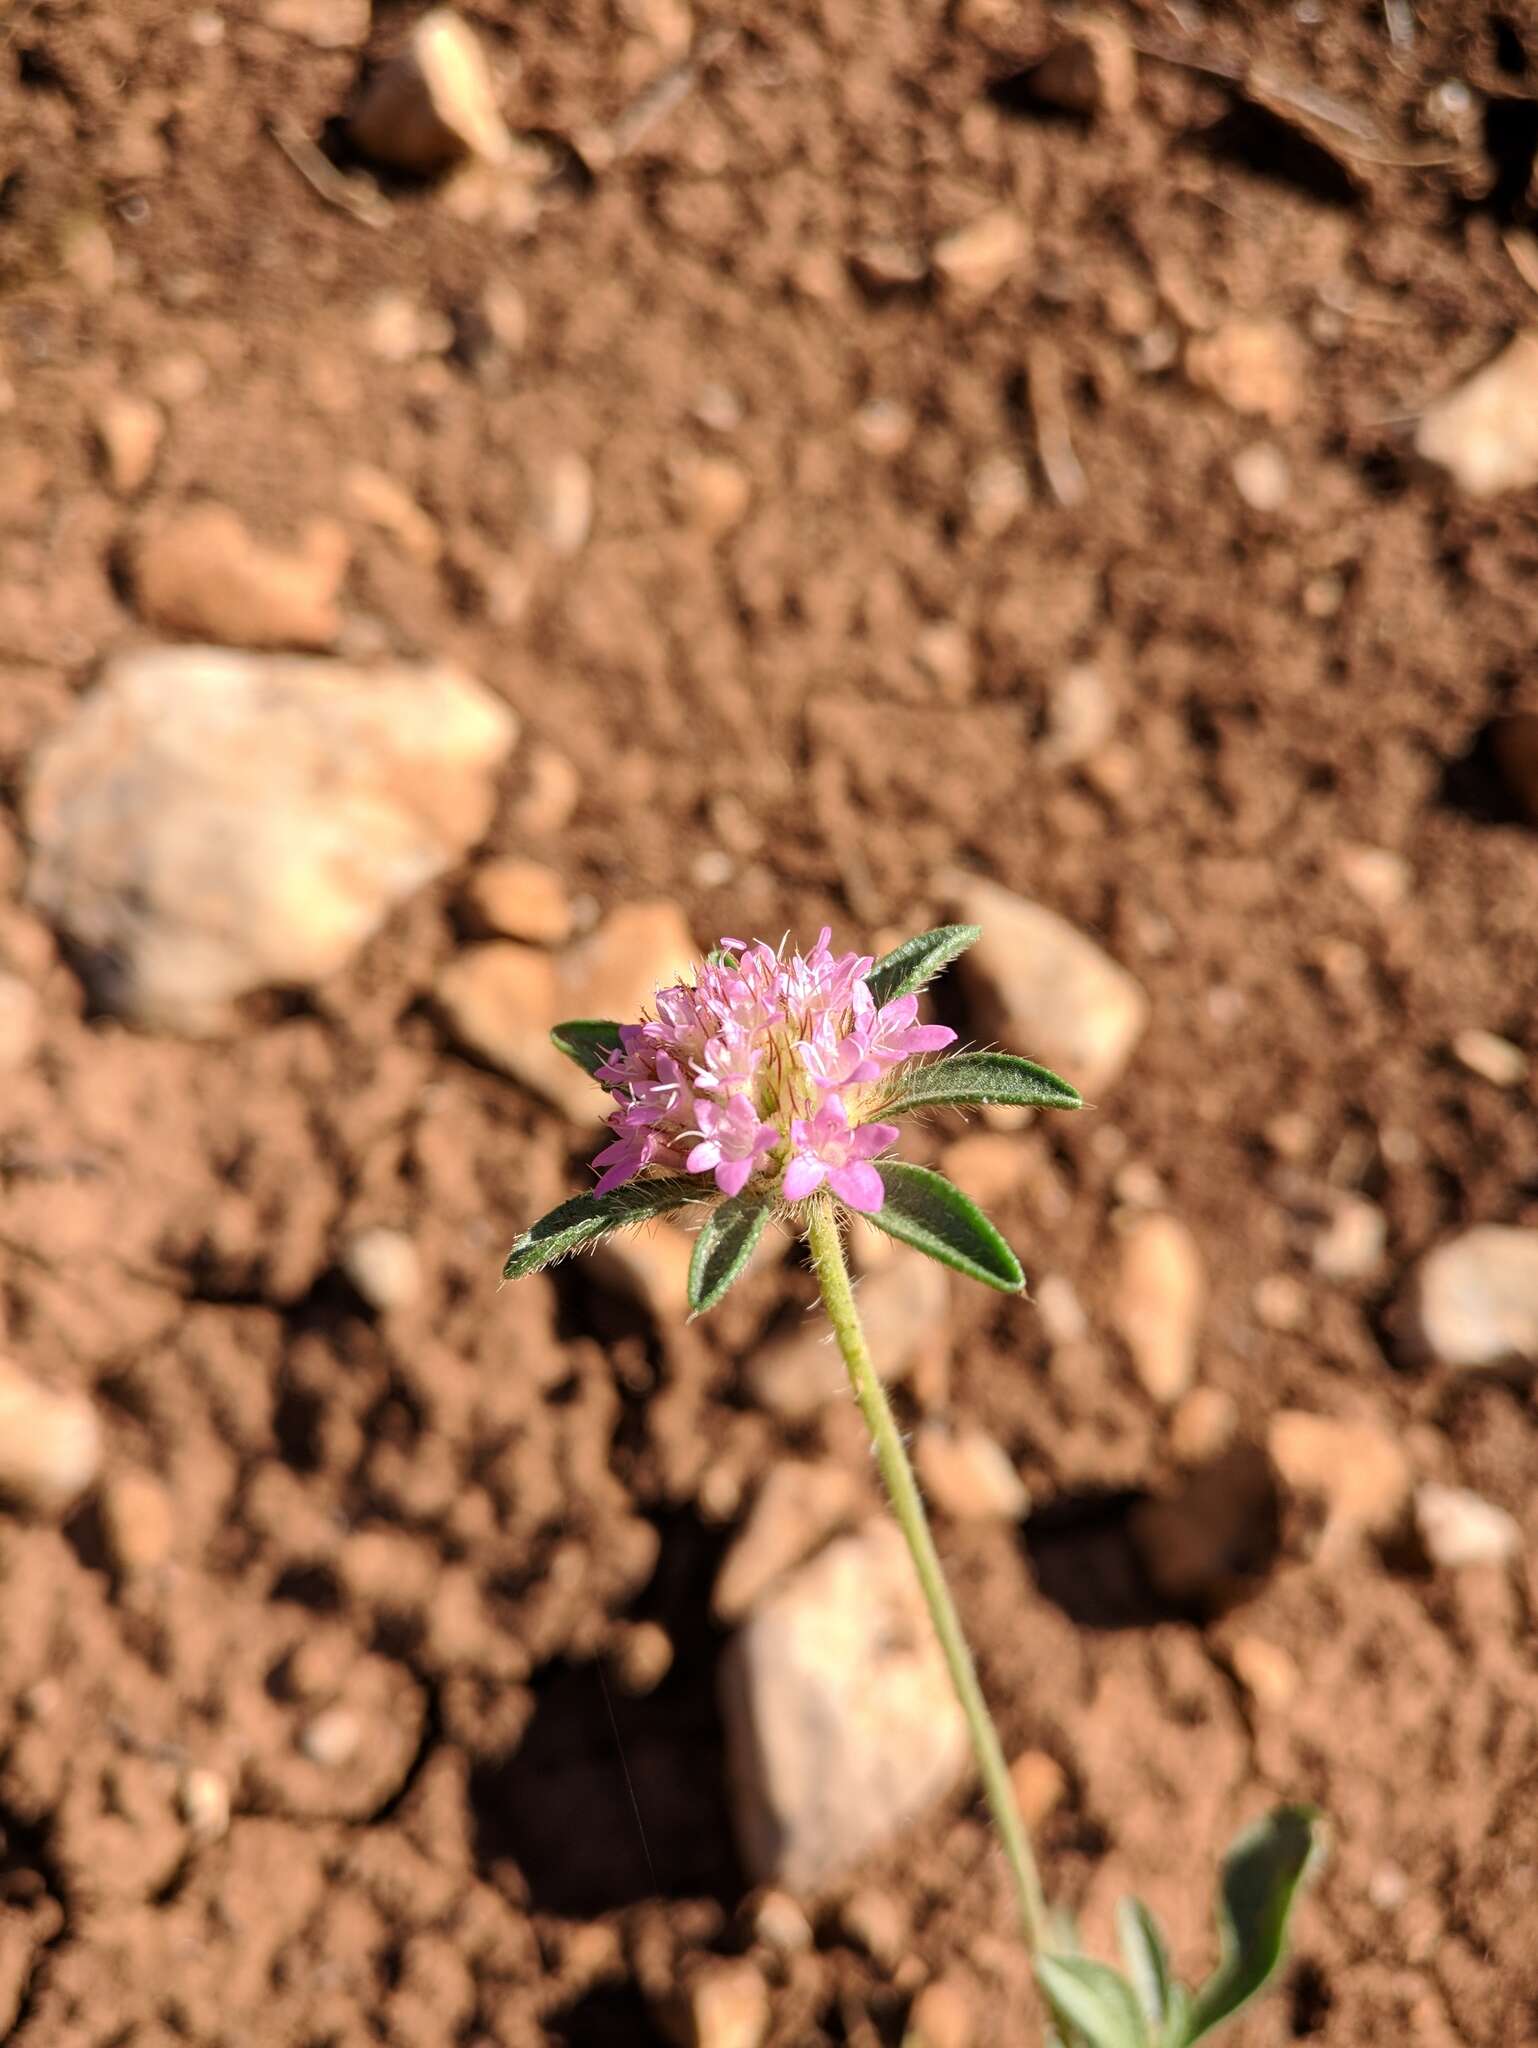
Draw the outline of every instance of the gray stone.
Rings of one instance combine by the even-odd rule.
[[[220,1028],[232,1000],[261,986],[306,986],[340,967],[401,901],[460,859],[491,819],[497,770],[515,742],[516,720],[500,700],[455,667],[394,665],[366,670],[327,660],[160,646],[120,656],[63,731],[41,748],[33,763],[26,814],[35,849],[29,884],[30,899],[88,954],[102,1000],[143,1024],[191,1032]]]
[[[968,1766],[968,1739],[902,1537],[884,1518],[832,1544],[760,1605],[729,1645],[722,1667],[722,1697],[734,1814],[744,1865],[754,1882],[775,1881],[797,1890],[815,1889],[891,1837],[956,1786]]]

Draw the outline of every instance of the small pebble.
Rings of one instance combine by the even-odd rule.
[[[231,1804],[230,1788],[224,1777],[214,1770],[200,1767],[187,1767],[180,1773],[177,1786],[177,1803],[182,1819],[194,1841],[200,1844],[212,1844],[224,1838],[229,1828]]]
[[[913,1458],[924,1493],[936,1508],[954,1519],[1020,1520],[1029,1512],[1030,1495],[1003,1448],[980,1428],[953,1429],[938,1421],[922,1423],[913,1442]]]
[[[1336,863],[1343,880],[1361,901],[1379,914],[1385,914],[1399,906],[1408,895],[1413,877],[1409,864],[1400,856],[1386,849],[1368,845],[1348,845],[1337,849]]]
[[[159,407],[150,399],[121,391],[108,394],[96,409],[94,424],[112,486],[119,495],[128,496],[138,491],[151,475],[165,429],[165,418]]]
[[[779,1954],[788,1955],[802,1953],[811,1948],[814,1938],[812,1927],[799,1904],[785,1892],[770,1890],[762,1895],[754,1910],[752,1924],[756,1939]]]
[[[1283,1648],[1257,1636],[1242,1636],[1235,1639],[1229,1650],[1229,1660],[1235,1675],[1255,1705],[1268,1711],[1280,1711],[1290,1703],[1298,1691],[1300,1676],[1296,1663]]]
[[[1053,1756],[1039,1748],[1021,1752],[1010,1766],[1011,1783],[1022,1818],[1028,1830],[1035,1830],[1063,1803],[1068,1791],[1068,1780],[1063,1768]]]
[[[343,1769],[356,1757],[363,1741],[363,1728],[356,1714],[343,1706],[337,1705],[324,1709],[305,1724],[299,1739],[300,1749],[309,1760],[326,1769]]]
[[[1293,1332],[1305,1326],[1310,1313],[1308,1292],[1304,1284],[1290,1274],[1264,1275],[1255,1285],[1250,1299],[1256,1318],[1266,1328],[1280,1332]]]
[[[1378,1537],[1392,1536],[1402,1524],[1409,1501],[1411,1477],[1407,1455],[1395,1438],[1371,1423],[1350,1421],[1294,1410],[1281,1410],[1271,1419],[1267,1442],[1273,1464],[1288,1488],[1300,1495],[1314,1497],[1324,1504],[1329,1530],[1359,1532]]]
[[[425,175],[469,155],[494,164],[507,163],[515,146],[499,111],[495,85],[481,44],[471,27],[448,7],[435,7],[416,22],[402,51],[371,78],[349,123],[349,137],[358,149],[378,162]]]
[[[1007,207],[986,212],[941,238],[933,250],[933,267],[955,294],[968,299],[981,299],[991,294],[1011,277],[1022,273],[1031,253],[1031,235],[1024,217]]]
[[[176,1528],[173,1501],[161,1481],[145,1471],[125,1471],[111,1478],[102,1489],[100,1511],[104,1541],[115,1570],[123,1576],[162,1565],[171,1552]]]
[[[355,1234],[344,1249],[342,1263],[345,1274],[368,1305],[382,1314],[407,1307],[419,1298],[423,1287],[420,1257],[415,1244],[407,1233],[384,1226],[372,1226]]]
[[[41,1035],[41,1006],[35,990],[19,977],[0,971],[0,1074],[14,1073],[26,1065],[36,1051]]]
[[[671,1668],[674,1656],[673,1644],[665,1629],[655,1622],[645,1621],[632,1624],[620,1632],[613,1649],[612,1659],[618,1681],[623,1689],[633,1696],[643,1696],[655,1690]]]
[[[1086,13],[1067,24],[1057,44],[1030,71],[1027,82],[1032,97],[1042,104],[1090,118],[1104,114],[1117,119],[1126,115],[1135,103],[1137,88],[1136,56],[1125,28],[1110,16]]]
[[[1529,1069],[1528,1057],[1522,1049],[1508,1040],[1483,1029],[1473,1028],[1458,1032],[1452,1040],[1452,1049],[1456,1058],[1467,1070],[1497,1087],[1513,1089],[1526,1079]]]
[[[682,2003],[681,2048],[758,2048],[770,2029],[771,2009],[768,1988],[752,1962],[741,1958],[712,1962],[700,1970],[687,1987]]]
[[[986,458],[969,475],[966,488],[969,513],[974,530],[984,539],[997,538],[1010,528],[1030,504],[1030,486],[1027,472],[1021,463],[1008,455],[998,454]]]
[[[1050,1274],[1042,1277],[1035,1290],[1036,1308],[1047,1338],[1053,1344],[1080,1343],[1089,1333],[1088,1318],[1070,1281],[1064,1275]]]
[[[1195,1372],[1197,1348],[1206,1299],[1206,1278],[1200,1249],[1188,1227],[1172,1214],[1152,1214],[1135,1221],[1124,1238],[1111,1316],[1130,1353],[1137,1378],[1152,1398],[1163,1404],[1173,1403],[1190,1388]]]
[[[63,1516],[95,1481],[102,1456],[102,1431],[95,1409],[84,1396],[47,1389],[8,1361],[0,1358],[0,1499],[43,1516]]]
[[[1232,473],[1236,489],[1243,500],[1251,509],[1264,514],[1275,513],[1286,503],[1291,487],[1290,471],[1284,455],[1273,443],[1260,442],[1242,449],[1233,458]]]
[[[1218,1388],[1196,1387],[1184,1396],[1171,1414],[1169,1425],[1169,1443],[1172,1456],[1183,1466],[1194,1467],[1213,1462],[1229,1447],[1237,1430],[1238,1410],[1232,1396]]]
[[[1237,413],[1264,417],[1279,426],[1295,419],[1301,409],[1306,358],[1304,348],[1294,331],[1280,320],[1239,320],[1227,321],[1211,333],[1194,338],[1187,346],[1185,364],[1191,382],[1212,392]]]
[[[839,1929],[851,1942],[884,1968],[889,1969],[902,1957],[909,1938],[909,1921],[901,1905],[893,1896],[872,1886],[855,1891],[839,1909]]]
[[[853,422],[855,437],[868,453],[888,458],[901,454],[910,443],[914,430],[914,418],[908,407],[899,401],[875,399],[859,408]]]
[[[957,1978],[940,1978],[931,1982],[918,1994],[909,2013],[903,2048],[972,2048],[976,2038],[973,2000]]]
[[[565,882],[557,871],[539,862],[518,857],[505,857],[482,862],[471,871],[464,888],[463,902],[479,932],[547,946],[562,946],[572,935],[573,922],[571,905]]]
[[[531,518],[536,531],[557,556],[570,559],[580,553],[589,538],[594,518],[594,481],[591,467],[581,455],[570,450],[555,454],[535,481],[531,497]]]
[[[1312,1259],[1315,1271],[1328,1281],[1349,1282],[1369,1278],[1382,1263],[1387,1240],[1387,1219],[1376,1205],[1358,1196],[1342,1196],[1336,1203],[1327,1229],[1313,1242]]]
[[[1415,1526],[1429,1561],[1447,1570],[1508,1561],[1521,1553],[1522,1530],[1510,1514],[1467,1489],[1425,1482],[1416,1489],[1414,1505]]]
[[[1530,1369],[1538,1365],[1538,1229],[1486,1224],[1467,1230],[1433,1250],[1420,1264],[1412,1285],[1411,1303],[1415,1333],[1422,1350],[1449,1366],[1466,1369]]]
[[[1100,665],[1091,661],[1072,665],[1049,689],[1046,710],[1046,732],[1038,750],[1044,764],[1057,768],[1076,766],[1096,753],[1111,739],[1117,720],[1117,703]]]
[[[1423,411],[1415,439],[1416,453],[1444,469],[1463,492],[1476,499],[1529,488],[1538,482],[1538,329],[1521,332],[1493,361]]]

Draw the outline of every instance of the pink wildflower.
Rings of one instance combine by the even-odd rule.
[[[758,1173],[778,1180],[785,1200],[800,1201],[824,1183],[850,1206],[870,1212],[881,1207],[885,1189],[870,1159],[896,1140],[895,1127],[862,1119],[880,1104],[879,1083],[901,1061],[945,1047],[956,1035],[945,1027],[917,1024],[917,998],[909,995],[878,1005],[867,984],[874,960],[856,953],[834,954],[826,927],[807,954],[724,938],[716,957],[702,964],[694,981],[658,991],[655,1019],[619,1027],[620,1044],[596,1070],[618,1105],[608,1119],[615,1139],[597,1155],[598,1193],[606,1193],[649,1168],[711,1175],[722,1194],[735,1195]]]
[[[875,1122],[851,1130],[841,1097],[831,1094],[812,1119],[795,1119],[792,1126],[793,1156],[784,1176],[783,1190],[786,1200],[801,1200],[813,1193],[826,1179],[833,1192],[852,1208],[869,1214],[882,1208],[885,1189],[870,1159],[899,1138],[897,1126]]]

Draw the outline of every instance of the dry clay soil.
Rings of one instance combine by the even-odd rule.
[[[1054,1755],[1068,1788],[1041,1832],[1047,1885],[1105,1942],[1114,1895],[1135,1885],[1166,1916],[1187,1971],[1209,1962],[1212,1862],[1236,1826],[1279,1797],[1317,1800],[1336,1840],[1280,1986],[1233,2039],[1502,2048],[1538,2038],[1538,1685],[1533,1632],[1538,1417],[1522,1387],[1454,1380],[1408,1356],[1399,1305],[1416,1257],[1469,1221],[1538,1222],[1538,1129],[1530,1084],[1502,1092],[1447,1057],[1455,1033],[1484,1026],[1537,1055],[1538,835],[1504,804],[1480,753],[1487,722],[1533,686],[1533,501],[1469,502],[1411,456],[1413,415],[1535,313],[1502,235],[1522,226],[1538,113],[1538,33],[1474,4],[1192,8],[1125,12],[1135,30],[1265,62],[1424,142],[1428,99],[1450,77],[1479,92],[1461,164],[1342,164],[1199,71],[1146,60],[1133,108],[1095,123],[1039,116],[1006,83],[1050,36],[1043,7],[835,0],[749,9],[683,101],[616,163],[564,179],[535,220],[462,219],[435,187],[390,186],[383,227],[324,201],[271,139],[275,123],[328,141],[360,74],[407,25],[383,0],[359,46],[321,49],[254,0],[10,0],[0,21],[0,868],[5,956],[45,999],[45,1047],[5,1088],[0,1220],[5,1345],[40,1378],[90,1392],[106,1420],[109,1469],[150,1468],[175,1504],[170,1562],[115,1575],[89,1502],[61,1526],[0,1518],[0,1970],[19,2048],[657,2041],[659,1997],[713,1956],[751,1952],[771,1984],[773,2048],[898,2042],[916,1986],[947,1973],[969,1990],[980,2044],[1036,2040],[992,1837],[964,1791],[810,1908],[815,1947],[783,1964],[756,1942],[722,1792],[709,1583],[756,1473],[788,1452],[868,1465],[846,1403],[791,1431],[753,1406],[742,1362],[811,1292],[790,1248],[703,1325],[659,1328],[579,1267],[497,1292],[504,1244],[580,1179],[588,1137],[449,1046],[427,997],[462,938],[452,878],[408,903],[346,972],[315,991],[254,1001],[228,1042],[135,1035],[100,1015],[23,900],[25,766],[112,651],[147,638],[121,564],[148,515],[213,496],[277,542],[319,513],[349,525],[352,641],[459,658],[524,722],[488,851],[536,855],[597,906],[671,897],[699,937],[833,925],[848,942],[933,921],[946,865],[966,864],[1074,919],[1148,988],[1153,1019],[1128,1072],[1089,1113],[1026,1130],[997,1213],[1033,1278],[1071,1281],[1091,1335],[1053,1351],[1035,1308],[954,1287],[948,1328],[902,1405],[987,1427],[1032,1484],[1031,1521],[939,1530],[1008,1748]],[[1419,1473],[1475,1488],[1523,1523],[1518,1564],[1441,1574],[1382,1547],[1291,1530],[1225,1613],[1170,1613],[1137,1578],[1124,1533],[1128,1499],[1170,1481],[1168,1434],[1108,1327],[1119,1209],[1153,1177],[1201,1242],[1213,1281],[1199,1368],[1257,1442],[1282,1406],[1368,1421],[1406,1443]],[[518,130],[567,139],[614,118],[676,53],[680,15],[657,0],[471,5]],[[984,299],[861,276],[871,244],[913,249],[1005,202],[1031,223],[1031,254]],[[1184,374],[1186,342],[1232,315],[1285,321],[1300,351],[1289,417],[1243,418]],[[170,422],[152,481],[126,501],[104,479],[90,421],[110,389],[159,393]],[[426,1273],[416,1306],[377,1318],[336,1271],[348,1234],[377,1221],[411,1233]],[[1117,729],[1077,768],[1037,745],[1054,684],[1085,659],[1113,678]],[[1382,1207],[1388,1252],[1369,1277],[1332,1284],[1309,1263],[1320,1220],[1346,1191]],[[563,450],[592,465],[595,525],[575,556],[541,553],[530,507]],[[397,477],[441,538],[417,559],[339,502],[350,462]],[[1084,491],[1063,505],[1038,459],[1049,347]],[[192,1840],[174,1791],[188,1765],[222,1774],[235,1808],[223,1840]],[[872,1959],[839,1922],[853,1885],[896,1902],[905,1959]],[[1300,1679],[1286,1706],[1262,1705],[1231,1676],[1239,1636],[1285,1650]],[[1404,899],[1373,910],[1342,879],[1341,849],[1366,843],[1409,863]],[[699,516],[690,464],[725,452],[750,486],[726,531]],[[388,291],[432,317],[407,361],[372,351],[369,309]],[[341,1702],[366,1736],[340,1769],[296,1746],[318,1709]],[[550,833],[527,800],[552,749],[578,771],[575,814]],[[619,1683],[640,1621],[668,1630],[673,1668],[649,1694]],[[1285,460],[1282,502],[1247,505],[1232,461],[1259,440]],[[1298,1327],[1270,1328],[1254,1290],[1280,1274],[1304,1290]]]

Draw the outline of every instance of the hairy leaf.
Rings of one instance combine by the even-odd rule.
[[[1138,1898],[1124,1897],[1117,1902],[1116,1915],[1118,1935],[1128,1979],[1149,2022],[1155,2030],[1162,2029],[1171,2006],[1173,1981],[1167,1949],[1161,1931],[1148,1908]]]
[[[697,1316],[714,1307],[742,1273],[755,1250],[776,1207],[776,1197],[746,1189],[711,1211],[698,1235],[691,1259],[688,1287],[691,1310]]]
[[[603,1020],[572,1020],[558,1025],[550,1033],[553,1045],[591,1076],[620,1045],[619,1024]]]
[[[898,1071],[893,1093],[879,1107],[880,1116],[899,1115],[927,1106],[983,1104],[1001,1104],[1071,1110],[1083,1107],[1079,1091],[1046,1068],[1016,1056],[995,1052],[979,1051],[944,1055],[925,1064]]]
[[[1291,1912],[1304,1883],[1324,1853],[1323,1817],[1311,1806],[1281,1806],[1237,1836],[1224,1858],[1219,1884],[1217,1915],[1220,1949],[1218,1967],[1197,1991],[1178,2048],[1195,2041],[1235,2013],[1264,1986],[1282,1959]]]
[[[1043,1954],[1036,1959],[1036,1975],[1057,2025],[1076,2048],[1148,2048],[1148,2033],[1136,1997],[1127,1982],[1111,1966],[1080,1956]]]
[[[878,1005],[922,989],[981,936],[981,928],[974,925],[953,925],[936,928],[906,940],[876,963],[867,979],[870,993]]]
[[[697,1177],[679,1175],[632,1181],[602,1196],[582,1195],[563,1202],[540,1219],[516,1241],[504,1265],[503,1279],[519,1279],[591,1244],[615,1230],[647,1221],[700,1199],[704,1188]]]
[[[903,1161],[877,1161],[876,1165],[886,1193],[882,1208],[866,1218],[870,1223],[961,1273],[1004,1292],[1017,1292],[1024,1286],[1024,1276],[1013,1252],[992,1224],[961,1190],[939,1173]]]

